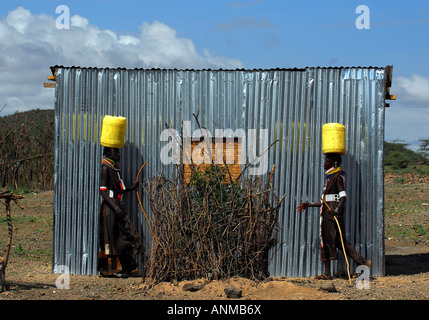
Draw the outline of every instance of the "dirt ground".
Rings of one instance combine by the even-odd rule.
[[[56,284],[60,275],[51,272],[52,249],[52,215],[53,191],[36,192],[25,194],[25,199],[21,200],[24,211],[12,204],[12,212],[14,229],[13,244],[6,272],[6,279],[9,289],[0,294],[0,300],[193,300],[229,300],[224,291],[227,286],[232,285],[242,290],[241,300],[374,300],[429,300],[429,179],[411,176],[399,177],[392,175],[386,175],[386,210],[386,277],[371,277],[368,289],[357,289],[355,278],[351,287],[346,277],[338,277],[328,283],[336,287],[332,293],[320,288],[327,280],[316,280],[312,278],[270,278],[258,283],[242,278],[233,278],[228,280],[206,282],[202,279],[177,283],[161,283],[148,290],[144,289],[141,277],[127,277],[105,278],[95,275],[88,276],[70,275],[69,282],[69,289],[59,289]],[[7,234],[4,206],[0,204],[0,255],[4,251]],[[203,289],[192,292],[183,290],[183,286],[190,282],[197,284],[204,283]],[[60,285],[67,284],[61,280]]]

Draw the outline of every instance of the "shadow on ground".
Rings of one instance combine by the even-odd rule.
[[[401,255],[386,255],[386,276],[406,275],[410,275],[422,273],[429,272],[429,253],[417,253],[419,254]]]

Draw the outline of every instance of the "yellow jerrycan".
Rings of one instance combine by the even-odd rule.
[[[116,148],[122,148],[124,144],[125,140],[125,136],[127,120],[123,117],[119,117],[106,115],[103,119],[100,142],[103,146],[107,147]]]
[[[323,154],[332,153],[336,153],[342,155],[344,155],[346,151],[345,140],[345,126],[341,124],[337,123],[327,123],[322,126],[322,144]]]

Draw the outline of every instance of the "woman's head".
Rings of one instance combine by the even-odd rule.
[[[104,147],[103,154],[106,157],[114,161],[115,162],[119,162],[120,160],[120,150],[117,148]]]
[[[327,170],[333,167],[336,167],[341,165],[341,160],[342,162],[341,156],[340,154],[334,153],[329,153],[325,155],[324,169]]]

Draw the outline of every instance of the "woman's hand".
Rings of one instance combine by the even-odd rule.
[[[302,204],[301,202],[301,205],[297,207],[297,212],[300,212],[301,213],[307,209],[310,205],[311,204],[307,202],[303,202]]]
[[[135,181],[131,189],[134,190],[136,190],[138,188],[139,182],[137,181]]]

